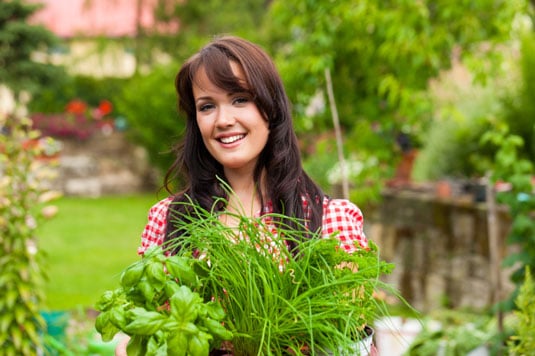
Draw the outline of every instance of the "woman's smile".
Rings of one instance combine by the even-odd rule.
[[[224,144],[231,144],[241,140],[247,135],[243,134],[236,134],[238,135],[225,136],[219,137],[218,140]]]

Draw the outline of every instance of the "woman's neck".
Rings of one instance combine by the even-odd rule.
[[[261,176],[260,182],[255,182],[253,174],[233,174],[233,172],[226,172],[226,177],[232,190],[227,209],[231,212],[241,215],[250,216],[255,216],[262,209],[259,188],[264,180],[264,172]]]

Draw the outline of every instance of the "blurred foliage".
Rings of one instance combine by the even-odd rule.
[[[482,80],[491,75],[492,67],[480,65],[482,58],[496,64],[500,56],[493,46],[509,40],[514,17],[528,12],[528,3],[524,1],[506,1],[482,0],[463,3],[443,1],[381,1],[275,0],[271,4],[265,29],[295,109],[297,130],[301,132],[326,130],[332,126],[327,108],[317,111],[315,115],[306,115],[311,99],[323,91],[325,85],[324,72],[327,67],[331,70],[340,119],[346,135],[348,150],[375,157],[390,166],[400,157],[395,138],[400,132],[411,135],[414,147],[425,142],[434,107],[426,91],[429,79],[437,76],[439,71],[450,67],[452,56],[458,56],[471,65],[477,80]]]
[[[518,81],[519,87],[508,96],[505,100],[506,113],[505,119],[512,133],[519,135],[524,140],[524,145],[522,151],[522,155],[535,163],[535,102],[534,98],[535,88],[535,35],[533,32],[525,33],[521,40],[521,55],[519,63],[521,71],[521,80]]]
[[[492,173],[492,183],[500,182],[507,182],[511,185],[510,189],[499,193],[497,197],[499,202],[507,206],[512,220],[507,240],[508,245],[515,246],[503,262],[505,267],[510,267],[514,269],[511,278],[516,287],[514,291],[501,306],[507,310],[513,309],[515,299],[525,278],[526,267],[535,270],[535,221],[532,216],[535,209],[535,185],[533,181],[535,170],[532,148],[525,145],[532,143],[535,119],[535,113],[533,101],[533,80],[534,68],[529,67],[528,63],[533,63],[535,58],[534,45],[534,37],[532,33],[528,33],[523,39],[519,61],[520,65],[519,78],[511,73],[515,80],[515,86],[507,93],[502,115],[498,118],[489,121],[490,125],[487,131],[482,135],[480,143],[494,148],[495,152],[491,157],[480,154],[480,164]],[[513,106],[510,98],[519,98]]]
[[[68,103],[75,99],[81,99],[90,106],[97,107],[102,100],[109,100],[113,103],[120,95],[121,90],[128,80],[123,78],[99,78],[82,75],[77,75],[60,78],[41,90],[28,104],[28,108],[31,113],[60,113],[65,111]]]
[[[114,81],[79,95],[91,104],[90,95],[104,93],[117,107],[119,114],[126,117],[132,129],[132,138],[147,148],[159,170],[166,170],[173,156],[165,154],[182,133],[183,125],[174,112],[176,99],[165,91],[161,99],[152,94],[170,86],[180,65],[155,66],[167,57],[180,64],[215,35],[224,34],[240,35],[262,45],[274,57],[294,106],[295,126],[300,137],[313,133],[319,135],[333,129],[325,96],[325,69],[331,70],[337,104],[345,139],[345,150],[351,159],[362,162],[376,161],[381,170],[361,179],[373,183],[371,192],[352,193],[352,197],[377,197],[382,183],[392,175],[396,161],[401,158],[401,151],[395,139],[401,133],[411,136],[411,147],[419,147],[429,143],[431,136],[445,142],[447,129],[458,137],[455,142],[470,141],[478,133],[485,129],[484,118],[453,108],[443,111],[439,120],[435,120],[436,104],[427,92],[429,80],[451,66],[452,58],[460,60],[471,69],[475,80],[481,83],[492,77],[501,53],[494,47],[510,41],[515,19],[524,14],[530,14],[527,0],[498,1],[487,0],[453,3],[446,1],[383,1],[275,0],[231,1],[209,0],[201,3],[193,1],[159,0],[155,10],[157,25],[149,29],[140,26],[138,36],[128,43],[133,46],[138,60],[138,71],[121,90],[122,81]],[[317,169],[316,180],[327,183],[327,172],[333,168],[337,157],[326,151],[323,170]],[[52,86],[49,91],[43,92],[40,105],[53,107],[54,92],[73,91]],[[435,154],[458,155],[458,149],[450,147],[445,150],[438,149]],[[171,28],[173,24],[179,24],[179,31],[173,34],[159,29]],[[459,172],[471,168],[469,164],[454,168]],[[305,160],[315,160],[304,153]],[[443,128],[432,128],[437,122]]]
[[[3,355],[35,355],[42,345],[41,335],[46,325],[39,312],[44,295],[45,275],[43,265],[43,256],[37,244],[36,231],[40,217],[54,215],[54,207],[44,208],[44,204],[56,196],[45,187],[47,174],[46,167],[36,158],[43,153],[41,148],[32,144],[39,136],[38,132],[31,130],[31,120],[14,117],[0,117],[0,311],[0,341]]]
[[[139,62],[150,66],[158,62],[159,53],[168,53],[177,61],[181,62],[191,55],[214,36],[222,34],[232,34],[245,37],[254,41],[259,39],[261,35],[261,27],[269,2],[265,0],[251,0],[247,1],[235,0],[208,0],[202,1],[158,0],[154,13],[157,23],[153,28],[147,29],[141,28],[136,43]],[[158,25],[170,25],[174,23],[179,23],[179,31],[175,34],[171,34],[157,31]]]
[[[359,119],[378,120],[385,130],[394,132],[406,126],[420,135],[426,124],[418,121],[421,116],[419,92],[427,88],[428,80],[438,74],[439,70],[450,67],[453,52],[458,52],[462,56],[473,56],[482,51],[481,42],[498,43],[508,39],[513,19],[517,12],[526,12],[527,3],[522,1],[494,1],[488,0],[472,1],[464,5],[445,1],[338,1],[318,0],[312,1],[288,0],[280,1],[276,0],[271,4],[269,19],[266,23],[280,67],[297,110],[298,128],[330,127],[328,116],[317,118],[305,118],[304,111],[311,97],[324,87],[324,69],[332,69],[336,96],[342,123],[349,131]],[[485,55],[490,56],[494,52],[488,51]]]
[[[444,1],[381,1],[278,0],[268,1],[211,0],[200,3],[194,1],[158,0],[155,12],[158,25],[150,29],[141,27],[134,44],[138,60],[138,73],[125,86],[124,97],[117,100],[118,112],[125,115],[132,128],[132,137],[147,148],[158,167],[165,171],[172,157],[163,155],[180,134],[183,126],[171,111],[169,104],[152,94],[169,85],[179,66],[168,65],[169,77],[162,73],[164,67],[159,67],[149,74],[143,69],[154,67],[163,57],[162,52],[180,63],[215,35],[230,34],[243,36],[264,46],[275,58],[294,108],[296,130],[300,136],[310,131],[319,134],[332,129],[330,112],[324,103],[325,72],[328,68],[332,74],[336,100],[346,140],[345,149],[353,158],[358,151],[358,161],[376,160],[381,167],[392,167],[401,156],[395,137],[401,132],[411,136],[413,147],[423,143],[433,115],[433,103],[426,91],[429,79],[437,76],[440,70],[449,68],[452,56],[459,56],[471,64],[477,80],[489,75],[489,65],[481,66],[481,56],[488,62],[500,57],[492,45],[508,41],[514,17],[529,10],[526,0],[503,1],[481,0],[461,4]],[[395,170],[387,168],[367,179],[374,180],[376,188]],[[175,34],[157,30],[178,23],[180,30]],[[112,88],[115,93],[124,93]],[[155,91],[147,90],[150,85]]]
[[[514,313],[518,320],[515,329],[515,334],[513,335],[508,343],[508,350],[510,355],[528,355],[535,350],[535,284],[529,268],[526,268],[524,281],[521,286],[519,294],[515,301],[518,310]]]
[[[466,312],[451,310],[439,310],[432,312],[430,316],[422,321],[423,330],[418,334],[404,354],[408,356],[463,355],[467,355],[472,351],[481,346],[488,346],[498,340],[499,338],[496,320],[488,315],[481,313]],[[480,352],[485,354],[485,350]]]
[[[0,1],[0,83],[5,84],[17,94],[24,89],[34,93],[40,88],[53,82],[65,74],[62,68],[45,62],[35,60],[35,51],[45,52],[59,42],[53,33],[41,26],[32,25],[27,21],[35,11],[39,9],[41,5],[29,4],[20,0]]]
[[[185,127],[185,119],[179,118],[177,111],[177,101],[174,86],[174,78],[179,66],[175,65],[164,65],[155,67],[149,74],[139,74],[131,78],[117,94],[115,98],[117,110],[125,116],[129,127],[128,134],[131,140],[147,149],[151,162],[164,174],[176,157],[170,153],[171,148],[179,139]]]
[[[492,122],[503,116],[503,105],[501,101],[502,96],[511,89],[511,80],[504,80],[510,76],[510,70],[504,70],[487,80],[485,84],[473,82],[472,74],[466,70],[462,63],[458,63],[455,68],[450,71],[443,73],[434,81],[430,91],[430,96],[434,111],[429,128],[419,150],[412,173],[412,178],[417,181],[429,181],[450,178],[480,177],[484,175],[495,153],[496,149],[480,142],[480,138],[490,127]]]
[[[520,286],[524,280],[525,266],[535,270],[535,221],[532,216],[535,209],[535,189],[532,181],[535,171],[533,162],[523,158],[521,153],[523,145],[522,138],[510,132],[508,126],[500,121],[482,136],[481,142],[493,144],[497,149],[492,168],[492,184],[496,182],[508,182],[512,185],[509,190],[499,193],[497,197],[499,202],[507,206],[512,220],[507,239],[507,244],[515,246],[503,262],[503,266],[515,268],[510,278],[516,286],[515,290],[501,306],[506,310],[514,309],[514,301],[519,291]]]

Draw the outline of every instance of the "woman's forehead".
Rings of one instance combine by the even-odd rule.
[[[227,90],[241,88],[247,88],[248,85],[244,71],[241,65],[235,61],[229,60],[228,62],[228,66],[223,65],[216,68],[203,65],[201,65],[193,75],[192,82],[193,87],[197,87],[203,89],[207,89],[215,87],[220,89]]]

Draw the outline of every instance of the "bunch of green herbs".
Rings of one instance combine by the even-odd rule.
[[[271,214],[253,218],[227,212],[208,211],[190,203],[182,203],[189,205],[180,210],[194,213],[173,218],[174,227],[182,232],[181,237],[162,248],[149,249],[143,260],[126,269],[123,275],[121,288],[114,292],[107,292],[99,308],[103,313],[97,321],[97,329],[109,338],[120,330],[138,339],[130,341],[129,348],[133,349],[133,344],[141,344],[144,352],[160,350],[170,355],[195,354],[187,346],[179,348],[175,339],[185,337],[184,346],[191,342],[192,330],[202,331],[210,350],[221,348],[221,340],[229,340],[230,352],[236,355],[262,355],[347,353],[356,342],[366,336],[363,329],[386,309],[374,296],[375,291],[389,287],[379,281],[380,276],[391,271],[392,265],[380,260],[377,248],[373,243],[350,254],[340,247],[337,237],[323,238],[320,233],[305,232],[282,223],[283,216]],[[165,322],[157,314],[171,315],[185,312],[173,310],[184,306],[173,302],[177,292],[184,293],[184,289],[196,295],[199,310],[215,308],[217,315],[197,313],[197,319],[187,319],[196,327],[175,328],[176,320]],[[202,319],[207,316],[220,324],[216,332],[212,332]],[[222,214],[238,223],[233,227],[222,223]],[[143,270],[143,277],[128,277],[132,270]],[[144,333],[134,334],[131,323],[138,324]],[[187,271],[171,267],[176,263],[171,261],[180,261]],[[151,313],[155,322],[141,318],[145,312]],[[148,323],[155,326],[150,330],[141,326]],[[208,354],[205,343],[201,354]],[[162,264],[166,265],[167,273],[163,273]],[[118,316],[113,316],[117,309],[121,310]],[[296,225],[303,221],[292,220]],[[149,348],[152,343],[160,346]],[[297,246],[290,251],[290,245]]]

